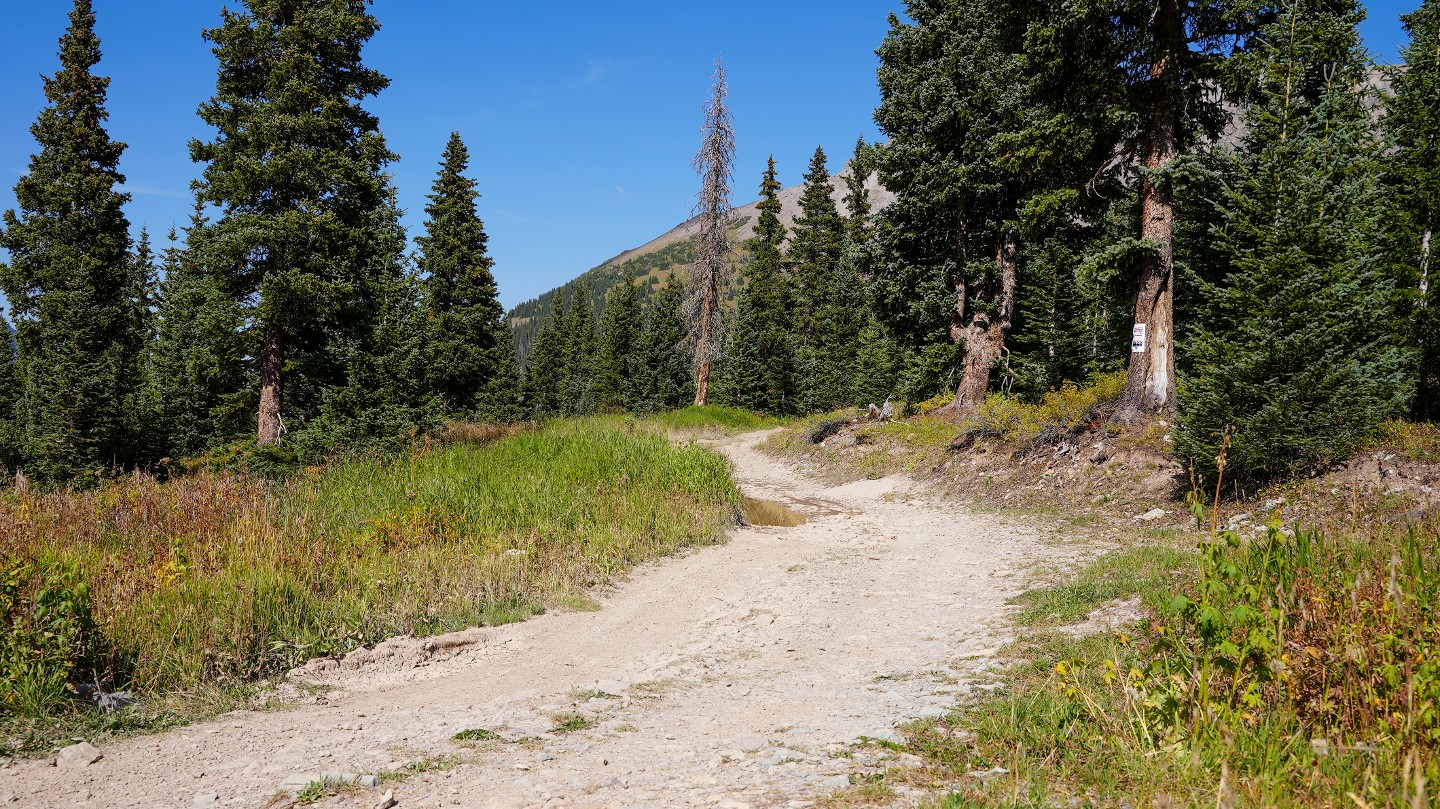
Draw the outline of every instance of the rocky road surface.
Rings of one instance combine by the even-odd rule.
[[[0,807],[254,807],[291,805],[287,794],[330,776],[372,784],[324,794],[315,805],[361,807],[803,807],[877,769],[906,763],[877,740],[895,740],[898,722],[941,714],[973,688],[987,687],[993,654],[1010,636],[1006,604],[1034,563],[1059,554],[1027,527],[931,500],[906,479],[890,478],[831,487],[754,449],[763,432],[714,443],[730,457],[745,494],[785,503],[809,519],[794,528],[742,527],[726,543],[642,567],[599,598],[601,611],[546,614],[526,622],[424,640],[401,637],[338,661],[316,661],[291,676],[319,688],[300,706],[278,711],[239,712],[172,732],[102,744],[98,761],[14,762],[0,771]],[[900,794],[898,805],[917,803],[919,794]]]

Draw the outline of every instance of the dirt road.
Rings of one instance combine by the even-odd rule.
[[[757,434],[720,442],[746,495],[788,503],[810,519],[799,528],[737,528],[727,544],[646,566],[601,598],[601,611],[546,614],[524,623],[429,641],[397,639],[341,661],[312,664],[297,677],[326,687],[303,707],[271,712],[242,712],[161,735],[112,743],[95,764],[69,767],[22,761],[0,771],[0,805],[124,807],[265,806],[287,782],[297,786],[331,773],[388,775],[380,787],[321,799],[319,805],[373,807],[388,788],[400,807],[800,807],[848,783],[850,777],[892,764],[894,754],[863,739],[891,739],[900,720],[939,714],[984,678],[991,653],[1008,638],[1005,603],[1033,561],[1046,552],[1031,530],[929,501],[897,477],[829,487],[756,451]],[[501,738],[457,743],[454,734],[482,728]]]

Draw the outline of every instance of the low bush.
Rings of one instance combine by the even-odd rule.
[[[1093,423],[1103,417],[1105,408],[1116,400],[1124,391],[1126,376],[1124,372],[1098,375],[1089,386],[1083,387],[1067,382],[1058,390],[1045,393],[1038,403],[1027,403],[1016,397],[995,393],[990,394],[978,411],[964,420],[962,430],[967,437],[997,439],[1009,443],[1024,444],[1032,441],[1048,430],[1057,429],[1071,431]]]

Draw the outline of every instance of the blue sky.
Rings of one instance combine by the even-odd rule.
[[[767,155],[775,154],[784,184],[799,182],[816,144],[825,147],[834,171],[849,154],[857,137],[879,138],[870,115],[877,101],[874,52],[901,0],[732,0],[713,6],[669,0],[553,1],[546,3],[503,3],[496,0],[378,0],[373,9],[383,27],[366,50],[366,61],[392,78],[391,87],[370,104],[400,161],[392,166],[412,237],[420,231],[426,195],[448,133],[458,129],[469,143],[503,303],[508,307],[547,290],[618,253],[647,241],[688,217],[698,181],[690,168],[714,59],[722,52],[729,71],[737,137],[737,203],[753,198]],[[159,242],[172,224],[184,225],[190,208],[188,184],[199,168],[188,160],[187,140],[207,135],[194,110],[213,91],[215,62],[199,31],[217,22],[222,0],[94,0],[104,58],[98,70],[111,77],[111,136],[130,144],[121,164],[134,198],[127,211],[136,231],[144,224]],[[39,75],[56,70],[56,41],[66,25],[67,0],[32,0],[7,7],[0,43],[0,210],[15,206],[12,188],[35,148],[28,127],[44,103]],[[1366,41],[1381,59],[1394,59],[1402,38],[1397,16],[1419,5],[1419,0],[1367,3]]]

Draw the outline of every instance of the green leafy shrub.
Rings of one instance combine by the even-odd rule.
[[[1072,431],[1092,423],[1101,416],[1105,407],[1115,401],[1124,391],[1127,376],[1123,371],[1098,375],[1089,386],[1083,387],[1067,382],[1058,390],[1045,393],[1039,403],[1029,404],[1016,397],[995,393],[989,394],[981,408],[962,423],[962,433],[968,438],[992,438],[1011,443],[1028,443],[1050,430]]]
[[[25,716],[46,716],[57,712],[67,703],[67,684],[84,675],[100,639],[91,612],[89,588],[76,571],[43,567],[30,562],[11,560],[0,566],[0,676],[0,709]]]

